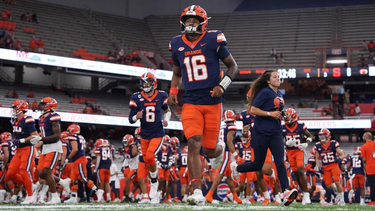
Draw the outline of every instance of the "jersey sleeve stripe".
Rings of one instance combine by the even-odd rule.
[[[130,106],[134,107],[138,107],[135,101],[131,100],[129,103]]]
[[[235,126],[229,126],[228,129],[231,130],[237,130],[237,127]]]
[[[35,120],[31,117],[30,117],[26,119],[25,122],[26,123],[35,122]]]
[[[53,116],[55,117],[51,117],[50,120],[53,121],[61,120],[61,117],[59,116]]]
[[[77,138],[72,136],[68,137],[69,140],[72,140],[77,141]]]
[[[217,40],[218,44],[220,42],[226,41],[226,39],[223,33],[221,33],[217,35]]]
[[[163,103],[163,105],[167,104],[168,98],[166,98]]]

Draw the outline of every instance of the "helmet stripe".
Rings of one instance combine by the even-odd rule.
[[[197,5],[192,5],[189,9],[189,11],[194,11],[196,6]]]

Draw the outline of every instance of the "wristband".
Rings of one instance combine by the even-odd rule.
[[[138,119],[136,115],[135,114],[132,118],[132,119],[135,123]]]
[[[20,143],[25,143],[25,139],[21,138],[23,139],[19,139]]]
[[[235,152],[232,154],[234,157],[238,156],[238,154],[239,153]]]
[[[170,90],[169,94],[170,96],[173,95],[177,95],[179,91],[177,87],[171,87]]]
[[[309,137],[305,140],[311,143],[312,142],[312,138],[310,137]]]
[[[271,116],[270,112],[268,110],[267,115],[270,116]]]
[[[171,116],[171,112],[169,111],[165,113],[164,114],[164,121],[165,119],[168,123],[170,120]]]
[[[229,86],[232,82],[232,80],[227,74],[221,81],[219,84],[219,87],[220,85],[223,89],[225,91]]]

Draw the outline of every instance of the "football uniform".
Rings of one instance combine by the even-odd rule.
[[[54,169],[62,152],[62,144],[60,140],[61,139],[59,139],[49,142],[44,142],[43,145],[38,164],[38,170],[42,170],[46,168],[50,169]],[[41,136],[46,137],[54,135],[52,127],[52,123],[55,122],[61,123],[61,118],[59,114],[52,112],[39,116],[39,127],[41,132]]]
[[[141,146],[139,141],[137,144],[139,159],[137,171],[137,178],[140,179],[146,178],[148,173],[148,167],[146,163],[144,161],[143,154],[142,156],[142,151]]]
[[[304,167],[304,151],[299,149],[298,146],[302,143],[306,143],[306,140],[303,139],[303,133],[306,128],[307,128],[304,123],[300,123],[296,122],[293,126],[290,127],[289,125],[285,124],[282,125],[283,129],[282,130],[283,135],[286,141],[293,140],[295,141],[295,145],[291,147],[290,146],[286,146],[287,151],[287,155],[290,166],[293,172],[297,172],[298,171],[298,167]]]
[[[181,119],[185,135],[187,139],[197,135],[203,136],[203,140],[202,145],[204,148],[215,149],[220,129],[220,125],[222,110],[222,103],[225,97],[212,97],[210,92],[216,86],[218,86],[221,80],[220,71],[220,65],[219,61],[228,57],[230,53],[219,54],[219,48],[228,44],[223,33],[215,30],[210,31],[204,31],[197,41],[191,42],[187,39],[186,34],[177,36],[171,39],[169,46],[172,56],[174,65],[181,68],[182,80],[184,84],[185,90],[183,97],[184,104],[182,110]]]
[[[179,157],[178,163],[180,171],[179,172],[179,176],[181,184],[184,185],[188,184],[189,180],[189,172],[187,168],[188,158],[187,160],[188,153],[180,152],[178,157]]]
[[[132,179],[137,179],[137,171],[139,159],[139,155],[134,156],[132,155],[132,151],[134,147],[136,147],[138,146],[134,144],[127,147],[124,146],[124,152],[125,158],[127,161],[128,169],[129,169],[125,178],[128,177],[129,177]]]
[[[157,157],[158,160],[161,165],[161,168],[157,169],[159,170],[159,175],[160,179],[164,179],[166,181],[171,181],[170,172],[170,168],[169,164],[170,156],[172,156],[173,151],[172,151],[171,147],[167,146],[162,146],[161,150],[158,152]],[[169,166],[169,168],[164,168],[162,167],[167,167],[165,166]]]
[[[231,159],[231,155],[230,151],[228,147],[227,140],[227,136],[228,132],[233,131],[237,132],[237,128],[235,124],[233,123],[227,123],[224,128],[223,127],[220,131],[220,138],[222,138],[225,144],[225,150],[222,163],[220,167],[219,168],[219,174],[221,174],[225,176],[231,176],[232,170],[231,172],[230,165]]]
[[[60,178],[65,179],[69,177],[71,173],[71,168],[72,170],[73,163],[67,163],[65,164],[64,162],[64,164],[60,172],[61,172],[60,177]],[[70,153],[70,147],[71,149],[70,142],[68,141],[62,141],[62,147],[65,147],[67,151],[66,154],[66,158]]]
[[[328,186],[333,183],[332,182],[332,177],[334,182],[335,181],[339,181],[341,173],[341,172],[336,162],[336,150],[339,146],[339,143],[334,140],[330,140],[326,145],[324,145],[320,142],[316,143],[314,147],[316,151],[320,154],[321,158],[321,162],[324,173],[323,174],[323,179],[326,185]]]
[[[310,184],[312,186],[316,187],[316,169],[315,171],[316,163],[315,156],[313,156],[308,159],[308,163],[306,167],[305,168],[307,180]]]
[[[97,159],[99,154],[100,158],[99,166],[97,168],[97,174],[98,182],[103,184],[108,183],[109,183],[110,179],[110,169],[112,157],[111,148],[109,147],[101,147],[103,148],[99,148],[95,149],[95,154],[97,155]]]
[[[363,162],[360,156],[356,154],[352,156],[351,155],[350,162],[351,160],[352,172],[354,176],[352,180],[353,189],[354,188],[364,188],[365,181],[364,176],[364,169]]]
[[[84,147],[85,141],[80,135],[76,134],[68,135],[68,139],[70,143],[70,153],[72,150],[72,142],[77,142],[77,151],[75,155],[71,158],[71,162],[73,163],[71,171],[70,179],[73,181],[78,179],[82,181],[87,181],[87,169],[86,167],[87,163],[87,159],[85,156],[85,149]]]
[[[240,115],[240,119],[243,123],[244,127],[246,125],[250,125],[250,128],[252,128],[254,123],[255,115],[254,115],[250,113],[249,114],[247,110],[243,110]]]
[[[235,145],[235,149],[239,151],[238,155],[243,158],[245,162],[250,162],[252,161],[252,157],[253,151],[251,147],[251,143],[250,142],[246,144],[241,142],[239,142]],[[253,181],[257,181],[256,174],[255,172],[244,172],[240,173],[240,182],[244,182],[247,180],[248,182]]]
[[[162,120],[163,110],[165,111],[169,109],[167,102],[168,98],[168,94],[166,92],[159,90],[155,90],[153,96],[149,97],[143,91],[134,93],[131,97],[129,105],[131,110],[129,117],[129,121],[133,123],[132,117],[137,114],[138,111],[143,111],[143,116],[140,120],[141,124],[141,130],[140,134],[141,138],[141,147],[144,160],[149,166],[153,166],[155,163],[155,156],[161,148],[162,144],[162,138],[165,134],[163,127]]]

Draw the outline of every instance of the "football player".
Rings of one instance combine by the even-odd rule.
[[[207,30],[207,26],[209,17],[204,9],[198,5],[192,5],[184,9],[180,17],[180,22],[182,35],[177,36],[172,39],[169,44],[169,48],[172,53],[173,63],[173,73],[170,92],[170,96],[168,100],[169,104],[174,105],[178,105],[178,89],[183,81],[185,90],[183,97],[184,102],[181,119],[185,135],[188,140],[188,157],[189,173],[194,192],[187,200],[190,205],[202,205],[206,202],[201,190],[202,182],[200,169],[195,167],[200,165],[199,154],[202,146],[205,153],[209,158],[218,158],[216,159],[211,159],[213,169],[219,168],[223,159],[225,144],[221,142],[217,143],[220,129],[220,125],[222,110],[223,94],[239,71],[236,63],[226,46],[227,42],[225,36],[221,31],[213,30]],[[220,59],[228,69],[225,76],[221,79],[220,70]]]
[[[160,202],[157,193],[159,184],[157,178],[158,169],[156,164],[155,157],[162,145],[162,138],[165,134],[163,127],[168,126],[168,121],[170,120],[171,114],[168,104],[167,105],[168,94],[160,90],[156,90],[157,86],[157,80],[153,73],[147,72],[141,76],[140,81],[142,91],[134,93],[131,97],[129,104],[131,110],[129,116],[129,122],[133,124],[139,119],[141,123],[141,130],[140,134],[141,138],[141,144],[142,154],[145,162],[148,166],[150,173],[149,172],[150,180],[150,187],[151,185],[149,196],[155,202]],[[164,113],[164,118],[162,121],[162,113]]]
[[[93,161],[93,163],[96,163],[94,172],[97,172],[98,190],[96,193],[97,198],[97,202],[104,202],[103,195],[105,191],[106,195],[107,202],[111,202],[111,190],[109,182],[110,180],[110,167],[113,159],[111,151],[111,146],[108,140],[104,139],[97,139],[95,143],[95,153],[96,157]]]
[[[360,156],[361,152],[360,147],[356,147],[353,155],[348,162],[348,169],[351,169],[352,174],[350,178],[350,181],[353,187],[353,189],[349,191],[348,197],[349,199],[349,203],[352,203],[352,199],[355,198],[355,192],[356,194],[358,188],[360,188],[360,205],[363,206],[365,205],[365,200],[364,202],[365,196],[365,184],[364,169],[363,162]]]
[[[132,190],[130,194],[129,193],[131,182],[132,181],[136,181],[137,179],[137,169],[139,160],[138,149],[135,140],[133,136],[129,134],[128,134],[123,137],[124,154],[127,161],[126,161],[129,167],[129,172],[125,178],[125,187],[124,191],[125,195],[124,202],[131,202],[135,191],[134,189],[139,186],[137,186],[137,184],[134,185]]]
[[[179,153],[177,158],[178,162],[179,170],[179,175],[181,186],[181,190],[182,202],[187,202],[188,193],[189,187],[189,172],[187,166],[188,147],[186,145],[183,149],[183,151]]]
[[[171,184],[171,178],[170,171],[171,167],[174,162],[173,152],[170,146],[170,137],[166,134],[163,138],[163,143],[162,147],[158,153],[157,156],[157,162],[159,173],[160,182],[159,187],[159,192],[161,192],[161,198],[165,200],[163,201],[166,203],[171,203],[171,200],[169,200],[169,196]]]

